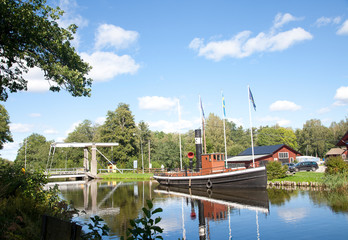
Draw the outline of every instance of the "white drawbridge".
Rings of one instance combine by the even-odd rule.
[[[111,147],[120,145],[117,143],[75,143],[77,142],[72,143],[56,142],[51,144],[47,163],[46,167],[47,171],[50,167],[51,168],[56,148],[83,148],[84,150],[84,157],[83,166],[90,177],[95,178],[97,175],[97,163],[96,154],[97,152],[101,154],[109,163],[113,165],[115,169],[121,172],[118,168],[97,149],[97,147]],[[91,158],[91,162],[89,165],[88,150],[89,147],[91,147],[92,156]]]

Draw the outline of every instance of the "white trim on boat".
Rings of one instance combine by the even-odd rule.
[[[265,170],[265,166],[261,166],[263,167],[244,169],[246,170],[239,170],[231,172],[222,173],[212,174],[203,175],[195,176],[186,176],[182,177],[174,176],[173,177],[169,176],[154,176],[155,179],[160,179],[179,180],[200,179],[212,178],[216,178],[234,175],[238,175],[248,173],[256,172]]]

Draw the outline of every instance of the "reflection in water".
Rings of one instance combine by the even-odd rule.
[[[195,219],[197,214],[196,214],[194,205],[197,205],[198,211],[199,239],[211,239],[210,232],[210,221],[217,222],[229,220],[229,227],[228,238],[232,240],[232,235],[230,219],[230,212],[237,209],[248,209],[256,212],[256,239],[260,239],[259,225],[258,220],[258,211],[268,214],[269,210],[269,206],[267,192],[263,190],[242,190],[218,189],[214,190],[194,189],[189,189],[173,187],[168,187],[159,185],[155,193],[166,194],[173,196],[178,196],[186,199],[187,203],[190,202],[191,210],[191,219]],[[183,229],[183,238],[186,239],[185,234],[187,230]],[[182,219],[184,219],[184,212],[182,209]],[[184,220],[183,223],[184,228]]]
[[[265,191],[241,191],[226,189],[201,190],[195,189],[164,188],[155,182],[147,181],[143,182],[95,181],[86,183],[82,181],[74,184],[60,186],[63,197],[67,200],[73,202],[75,207],[80,210],[85,210],[88,214],[79,216],[78,221],[87,222],[92,214],[97,214],[103,218],[111,229],[112,238],[117,239],[121,236],[125,236],[126,230],[130,227],[129,220],[139,218],[146,199],[154,199],[154,208],[161,207],[164,211],[158,215],[163,218],[159,225],[164,229],[163,235],[164,239],[246,239],[277,239],[288,240],[304,238],[311,239],[345,239],[348,234],[348,195],[323,192],[315,192],[296,190],[289,191],[278,189],[269,189]]]

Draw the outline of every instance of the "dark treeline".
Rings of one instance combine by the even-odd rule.
[[[86,119],[73,130],[64,141],[66,142],[118,142],[119,146],[111,148],[100,148],[101,152],[111,161],[116,163],[119,168],[133,168],[133,160],[138,160],[138,167],[141,167],[141,160],[143,155],[145,169],[149,166],[149,158],[153,168],[158,168],[162,165],[167,168],[174,168],[179,167],[179,133],[165,133],[161,131],[151,131],[147,123],[142,121],[136,124],[129,105],[120,103],[115,111],[108,111],[104,124],[97,125]],[[327,151],[335,145],[348,129],[348,117],[340,122],[334,122],[328,127],[324,126],[319,119],[308,120],[301,129],[284,128],[277,125],[273,126],[263,126],[253,129],[254,142],[256,146],[281,144],[285,144],[305,155],[324,157]],[[45,168],[47,162],[51,141],[47,141],[45,137],[34,133],[23,140],[15,161],[24,165],[25,154],[28,168]],[[250,129],[244,129],[233,122],[226,122],[227,153],[230,157],[238,154],[250,146]],[[218,152],[224,152],[223,119],[213,114],[209,114],[205,121],[207,153]],[[51,168],[63,168],[82,167],[83,155],[83,150],[76,148],[57,148]],[[187,152],[195,152],[194,130],[189,130],[188,132],[181,134],[183,161],[184,166],[188,166]],[[102,168],[106,167],[107,161],[98,153],[98,160]]]

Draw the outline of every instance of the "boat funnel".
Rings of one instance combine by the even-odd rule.
[[[200,168],[202,168],[201,156],[202,154],[202,142],[201,131],[200,129],[196,129],[195,132],[195,138],[196,154],[196,171],[199,171]]]

